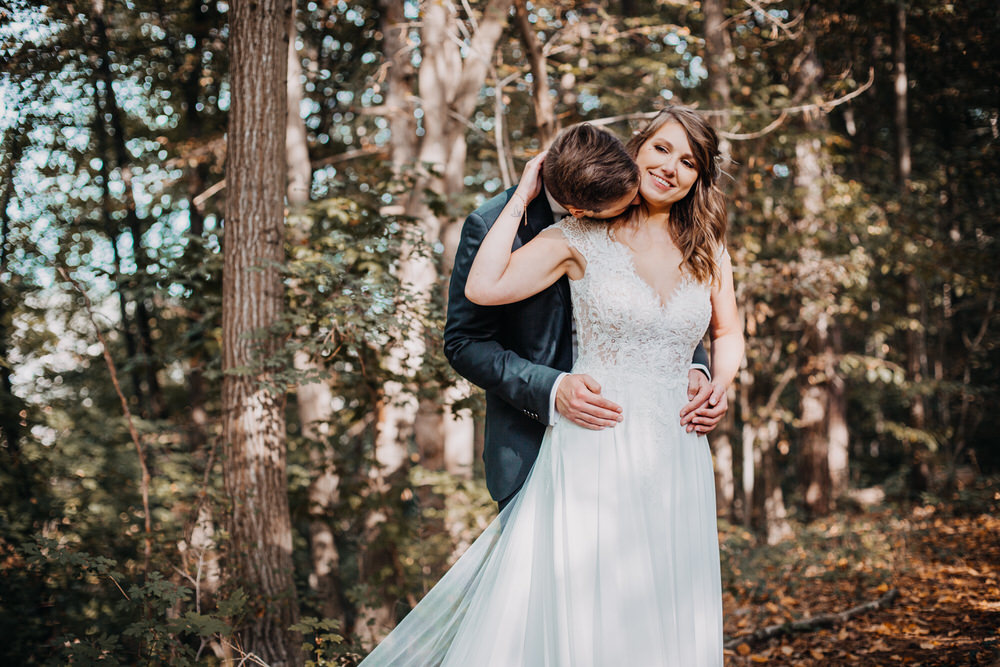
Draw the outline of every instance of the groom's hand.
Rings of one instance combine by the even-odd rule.
[[[701,371],[693,369],[689,372],[688,402],[682,409],[680,414],[682,426],[689,432],[695,431],[700,434],[708,433],[714,429],[728,409],[728,400],[726,392],[723,387],[713,385]]]
[[[622,420],[622,407],[600,396],[601,387],[591,376],[584,374],[571,374],[562,378],[557,388],[555,401],[557,413],[581,427],[593,430],[600,430],[606,427],[614,426]]]

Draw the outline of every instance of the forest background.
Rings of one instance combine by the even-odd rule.
[[[525,0],[306,0],[298,3],[203,0],[10,0],[1,6],[0,152],[0,633],[5,664],[352,664],[414,604],[495,514],[481,475],[482,394],[451,372],[441,350],[445,289],[460,226],[468,212],[515,181],[522,165],[567,125],[589,119],[626,138],[647,113],[672,103],[695,105],[723,136],[730,210],[729,244],[749,348],[725,419],[712,435],[731,663],[986,664],[994,659],[1000,624],[998,564],[1000,338],[997,311],[1000,210],[1000,8],[994,0],[701,0],[530,3]],[[865,612],[894,605],[911,616],[817,634],[806,640],[750,632],[865,604]]]

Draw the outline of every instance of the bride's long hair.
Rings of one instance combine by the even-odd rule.
[[[634,161],[643,145],[667,122],[676,122],[684,129],[697,166],[698,178],[687,195],[671,206],[669,220],[670,233],[683,256],[682,269],[689,271],[697,281],[705,283],[720,279],[720,269],[716,260],[725,241],[728,223],[725,197],[718,185],[718,180],[721,173],[718,135],[704,118],[689,108],[677,106],[667,106],[631,137],[626,146],[626,150]],[[645,204],[631,209],[614,222],[615,226],[622,224],[637,224],[645,212]]]

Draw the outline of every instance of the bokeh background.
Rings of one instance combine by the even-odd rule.
[[[732,258],[749,348],[724,420],[712,435],[726,599],[727,660],[734,664],[991,664],[997,660],[1000,476],[1000,319],[997,314],[1000,213],[1000,5],[993,0],[621,0],[613,2],[458,0],[299,1],[288,30],[258,36],[288,51],[281,123],[284,204],[282,260],[259,268],[280,272],[282,314],[254,336],[272,342],[249,366],[223,369],[223,233],[227,208],[227,123],[234,103],[230,56],[233,6],[220,0],[8,0],[0,9],[0,573],[0,634],[8,664],[217,664],[267,656],[252,627],[273,608],[235,566],[230,524],[234,499],[222,479],[231,459],[223,434],[225,373],[251,375],[281,400],[270,441],[287,463],[288,591],[295,631],[279,630],[309,649],[291,661],[351,665],[420,598],[495,514],[480,468],[483,396],[450,370],[441,351],[445,290],[462,220],[473,208],[515,182],[525,160],[543,149],[561,127],[590,120],[626,139],[650,112],[677,102],[705,112],[723,137]],[[752,632],[868,604],[875,606],[837,620],[755,637]]]

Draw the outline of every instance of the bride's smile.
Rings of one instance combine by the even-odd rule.
[[[658,129],[641,147],[635,160],[641,172],[640,193],[648,205],[654,209],[668,209],[674,203],[683,199],[688,193],[698,178],[698,169],[686,133],[681,125],[675,122],[668,122]]]

